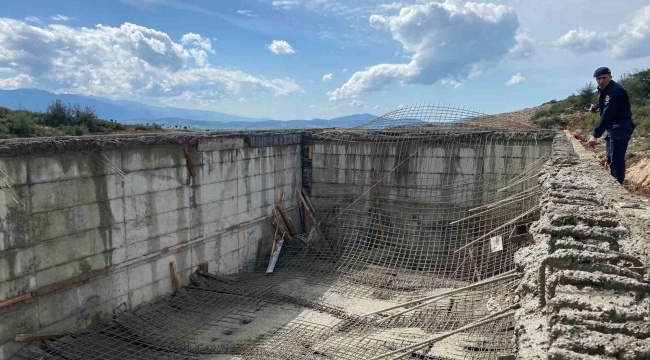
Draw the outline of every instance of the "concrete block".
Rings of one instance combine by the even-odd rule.
[[[129,244],[126,248],[126,256],[127,260],[135,259],[146,255],[151,254],[169,247],[185,243],[190,240],[190,229],[183,229],[178,231],[141,241]]]
[[[31,333],[37,331],[39,326],[38,313],[35,309],[35,303],[32,299],[27,302],[21,303],[21,304],[0,309],[0,331],[0,343],[5,343],[13,340],[14,336],[19,333]]]
[[[0,168],[5,174],[0,173],[0,178],[8,183],[12,186],[16,186],[23,185],[27,183],[27,168],[28,158],[20,157],[14,158],[0,158]],[[0,181],[3,186],[5,186],[4,182]]]
[[[1,282],[0,283],[0,301],[2,301],[22,295],[23,295],[37,289],[36,278],[34,274],[26,274],[26,275]],[[0,317],[1,320],[1,314]]]
[[[42,270],[38,271],[36,275],[36,280],[39,288],[78,277],[90,272],[106,268],[111,266],[112,250],[108,250],[105,252],[89,256],[82,259],[69,262]]]
[[[227,218],[231,216],[235,215],[239,213],[238,207],[239,199],[236,197],[233,198],[225,199],[221,202],[221,214],[222,218]],[[227,227],[235,224],[225,224],[224,226]]]
[[[132,172],[127,174],[128,182],[124,184],[124,190],[125,196],[131,196],[173,189],[185,186],[188,182],[188,170],[186,165],[181,167],[169,168]]]
[[[238,182],[238,195],[243,195],[261,191],[264,188],[263,183],[263,179],[267,178],[266,176],[258,175],[246,177],[244,178],[240,178]]]
[[[235,180],[231,180],[221,183],[223,184],[221,190],[222,191],[221,196],[222,199],[229,199],[238,196],[238,179],[233,179]]]
[[[84,205],[58,210],[41,213],[32,215],[30,224],[32,232],[31,237],[32,241],[37,242],[48,240],[95,228],[108,226],[119,223],[124,221],[124,206],[123,199],[119,198],[106,202]]]
[[[168,212],[126,222],[126,235],[127,243],[131,244],[163,235],[172,233],[189,228],[190,222],[190,210],[186,207],[185,209],[175,210]]]
[[[188,248],[178,253],[171,253],[166,256],[158,258],[156,261],[139,264],[128,267],[128,275],[129,287],[131,291],[141,288],[163,279],[167,279],[171,284],[171,276],[169,264],[174,261],[179,272],[191,268],[191,253]],[[134,302],[133,306],[137,306]]]
[[[35,157],[29,159],[29,178],[31,184],[58,181],[77,178],[98,176],[114,174],[114,171],[99,161],[98,157],[104,159],[99,155],[95,155],[79,153],[67,153],[63,154],[51,154],[47,156]],[[121,154],[119,151],[106,151],[102,152],[115,167],[122,169]]]
[[[16,204],[5,191],[0,191],[0,251],[16,248],[21,248],[31,246],[30,227],[29,223],[30,217],[29,208],[25,208],[22,204]],[[29,190],[26,186],[22,186],[17,189],[19,198],[23,199],[28,198]]]
[[[108,176],[79,178],[54,182],[42,183],[30,185],[30,195],[29,199],[31,212],[36,213],[109,200],[123,196],[123,187],[122,180],[114,175],[106,175]]]
[[[243,137],[241,138],[225,138],[203,139],[199,139],[198,142],[197,149],[202,152],[209,151],[228,150],[239,149],[244,147],[244,141]]]
[[[191,190],[187,187],[174,188],[176,189],[165,190],[126,197],[125,200],[125,221],[137,219],[141,219],[155,215],[185,208],[190,207],[190,200]]]
[[[235,251],[239,248],[239,231],[234,231],[225,234],[221,236],[220,245],[220,252],[223,256],[223,254],[228,254]]]
[[[145,148],[138,148],[126,149],[122,151],[123,166],[122,170],[126,173],[144,170],[148,170],[181,167],[186,167],[186,158],[183,150],[183,146],[160,146]]]
[[[193,192],[193,204],[198,205],[221,201],[222,199],[224,183],[219,182],[217,183],[212,183],[199,186],[192,188]]]
[[[239,176],[239,167],[237,162],[226,162],[222,163],[216,163],[211,166],[196,167],[196,172],[195,185],[203,185],[237,179]]]
[[[217,261],[216,261],[221,255],[221,237],[212,237],[199,243],[193,247],[191,252],[192,256],[192,266],[196,267],[197,266],[204,262],[207,262],[211,265],[216,265]]]
[[[163,297],[173,293],[174,289],[170,278],[159,280],[150,284],[145,285],[137,289],[131,290],[129,294],[130,303],[135,308],[151,303]]]
[[[219,163],[236,162],[241,160],[242,158],[241,150],[222,150],[213,152],[213,163],[215,164]]]
[[[127,308],[131,308],[128,294],[124,294],[101,303],[97,300],[91,301],[79,308],[78,311],[65,318],[43,327],[40,331],[45,332],[53,332],[68,331],[71,329],[84,329],[91,325],[106,321],[112,318],[113,310],[117,308],[122,304],[126,304]]]
[[[76,313],[79,313],[80,309],[93,307],[127,294],[128,288],[128,279],[126,271],[119,271],[94,280],[51,295],[39,298],[38,304],[40,325],[44,327],[66,318]]]
[[[225,218],[221,220],[203,223],[200,229],[195,229],[197,228],[192,229],[192,240],[200,237],[212,237],[221,233],[223,229],[227,226],[230,219]]]
[[[34,246],[33,250],[37,255],[39,260],[36,270],[41,270],[97,254],[100,254],[109,250],[125,246],[125,234],[124,223],[119,223],[104,227],[87,230],[65,236],[40,243]]]
[[[34,269],[36,266],[34,252],[32,248],[19,248],[15,249],[12,249],[0,252],[0,282],[2,282],[23,276],[27,274],[33,273]]]

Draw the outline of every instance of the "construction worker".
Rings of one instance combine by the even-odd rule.
[[[600,120],[588,142],[589,146],[593,146],[606,130],[607,132],[605,139],[607,162],[610,168],[611,175],[616,178],[617,181],[622,184],[625,178],[625,160],[628,144],[635,127],[632,117],[630,100],[627,91],[619,84],[612,80],[611,70],[606,67],[600,67],[594,73],[598,86],[599,100],[597,104],[593,104],[589,110],[593,113],[600,113]]]

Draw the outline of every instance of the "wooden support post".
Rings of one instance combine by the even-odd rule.
[[[181,288],[180,281],[177,273],[177,269],[174,261],[173,261],[171,262],[170,263],[170,269],[172,282],[173,288],[174,286],[175,293],[179,293]]]
[[[292,236],[296,236],[298,234],[295,228],[288,218],[284,212],[282,207],[285,196],[285,194],[283,191],[280,202],[275,206],[278,211],[289,232]]]
[[[199,270],[205,273],[206,273],[210,272],[208,270],[208,262],[204,262],[199,265]]]
[[[313,145],[310,145],[308,148],[308,159],[311,160],[312,160],[313,156]]]
[[[190,173],[193,178],[197,176],[196,175],[194,165],[189,152],[187,149],[184,149],[184,153],[186,158],[188,168],[189,168]]]
[[[15,342],[38,342],[46,340],[55,339],[64,336],[64,334],[62,333],[51,333],[47,334],[17,334],[14,339]]]
[[[309,217],[308,211],[306,203],[303,203],[302,212],[303,210],[303,216],[305,224],[305,230],[308,234],[310,230]]]

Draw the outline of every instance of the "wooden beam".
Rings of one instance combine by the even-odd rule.
[[[200,264],[198,270],[202,271],[203,272],[208,273],[208,262],[204,262]]]
[[[181,289],[180,281],[177,273],[177,269],[174,261],[173,261],[171,262],[170,263],[170,268],[172,284],[176,293],[179,293]]]
[[[287,229],[292,236],[296,236],[298,233],[293,225],[288,218],[284,212],[283,208],[283,204],[285,196],[285,192],[283,192],[281,196],[281,198],[280,202],[276,205],[276,209],[277,209],[282,219],[285,224]]]
[[[189,152],[187,149],[184,149],[184,153],[186,158],[188,168],[189,168],[190,173],[193,178],[197,176],[196,175],[194,165]]]
[[[205,277],[213,279],[227,283],[231,284],[235,282],[234,281],[229,279],[224,278],[220,276],[206,272],[200,269],[197,272],[199,275]]]
[[[278,260],[284,241],[284,236],[282,236],[278,242],[275,251],[272,255],[268,266],[265,274],[269,274],[273,272]]]
[[[33,297],[32,293],[28,293],[23,295],[10,299],[0,302],[0,308],[2,308],[21,302],[29,299]]]
[[[313,145],[310,145],[308,148],[308,159],[311,160],[312,160],[313,156]]]
[[[60,333],[52,333],[46,334],[48,333],[44,334],[17,334],[14,339],[15,342],[38,342],[46,340],[54,339],[59,338],[65,335],[66,334]]]

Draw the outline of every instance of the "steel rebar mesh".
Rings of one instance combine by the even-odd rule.
[[[44,359],[368,359],[467,325],[516,301],[511,292],[519,280],[508,278],[451,295],[391,318],[402,308],[368,316],[363,314],[475,284],[513,269],[513,254],[526,242],[525,225],[535,219],[537,202],[536,178],[550,149],[551,134],[533,131],[515,132],[517,125],[494,122],[482,128],[480,113],[441,107],[419,107],[394,111],[360,128],[344,131],[330,131],[314,136],[311,199],[316,206],[318,223],[311,228],[307,243],[288,238],[272,275],[265,275],[268,257],[253,265],[254,272],[223,277],[228,281],[209,279],[194,274],[182,292],[153,304],[119,314],[109,321],[21,351],[20,357]],[[513,320],[508,318],[449,337],[426,347],[406,353],[403,358],[438,359],[493,359],[515,353]],[[416,119],[429,125],[415,124]]]

